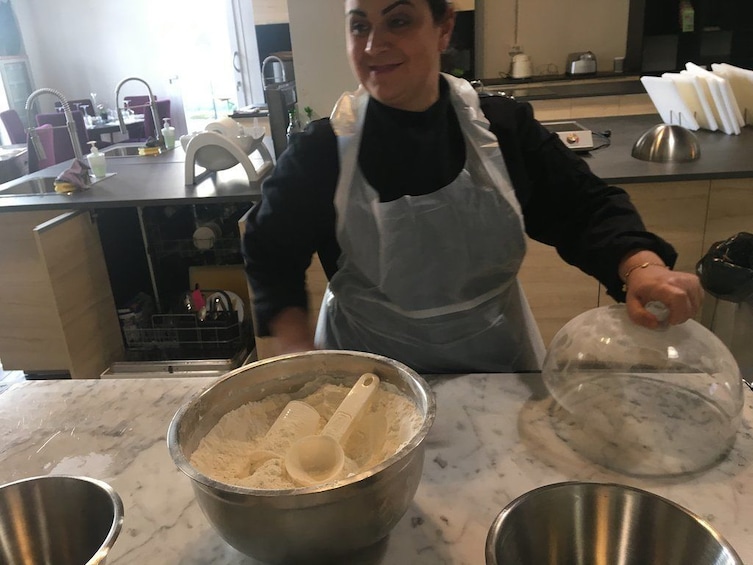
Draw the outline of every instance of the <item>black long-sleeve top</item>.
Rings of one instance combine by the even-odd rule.
[[[514,189],[523,213],[526,233],[535,240],[555,246],[562,259],[598,279],[614,299],[625,300],[617,265],[629,251],[643,249],[654,251],[671,267],[677,256],[671,245],[647,230],[624,190],[608,185],[592,173],[586,163],[533,118],[532,106],[504,97],[482,96],[481,107],[499,143]],[[280,311],[289,306],[308,308],[304,274],[317,251],[328,279],[335,275],[340,250],[335,233],[334,195],[339,173],[339,160],[336,137],[328,119],[314,121],[279,158],[274,172],[263,184],[261,201],[254,206],[247,222],[243,243],[246,271],[253,290],[257,336],[269,335],[269,321]],[[367,181],[375,188],[384,202],[408,195],[426,194],[445,186],[457,176],[465,162],[465,145],[446,82],[440,79],[440,99],[425,112],[401,111],[369,99],[359,155],[359,165]]]

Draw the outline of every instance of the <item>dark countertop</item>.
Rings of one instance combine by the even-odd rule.
[[[631,156],[632,145],[649,128],[662,122],[658,114],[645,115],[574,119],[580,124],[596,132],[611,130],[611,145],[585,155],[585,159],[595,173],[611,184],[649,182],[658,182],[753,177],[753,127],[743,127],[741,134],[736,136],[701,129],[695,132],[701,147],[700,159],[686,163],[656,163],[639,160]],[[594,141],[597,146],[602,140],[596,136]]]
[[[113,157],[107,159],[107,173],[117,173],[95,183],[89,189],[69,195],[61,194],[27,195],[21,196],[3,195],[0,190],[0,212],[29,210],[56,209],[66,210],[140,206],[153,206],[175,204],[193,204],[211,201],[216,203],[225,202],[253,202],[259,200],[261,193],[261,181],[251,183],[241,165],[211,175],[194,185],[185,185],[185,151],[180,146],[161,155],[141,157]],[[8,183],[8,187],[30,177],[54,177],[69,167],[72,161],[69,160]]]
[[[647,94],[637,75],[626,75],[610,73],[596,75],[570,76],[536,77],[518,80],[510,79],[481,79],[485,91],[492,92],[502,92],[519,100],[524,101],[622,95],[639,94]]]
[[[212,175],[196,185],[185,186],[184,156],[183,148],[178,147],[174,150],[154,157],[121,157],[108,159],[108,173],[118,173],[93,185],[89,190],[71,195],[57,194],[28,196],[0,196],[0,212],[40,209],[89,209],[113,207],[149,206],[214,202],[255,202],[261,197],[261,182],[250,183],[241,165]],[[658,114],[633,116],[617,116],[598,118],[581,118],[574,120],[595,132],[611,131],[611,145],[585,154],[584,158],[594,172],[611,184],[735,178],[753,178],[753,128],[746,126],[738,136],[703,130],[696,131],[701,147],[701,156],[697,161],[686,163],[655,163],[638,160],[631,156],[632,146],[642,133],[662,121]],[[69,166],[69,161],[28,176],[55,176]],[[598,145],[602,140],[596,137],[594,142]]]

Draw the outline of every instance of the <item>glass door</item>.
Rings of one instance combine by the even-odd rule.
[[[181,44],[175,46],[176,56],[180,57],[179,86],[185,114],[187,131],[203,130],[205,125],[224,113],[229,106],[236,105],[232,65],[228,58],[230,47],[225,3],[212,3],[211,9],[207,9],[207,3],[199,0],[190,0],[183,10],[175,11],[174,16],[180,20],[172,24],[183,30]]]
[[[261,84],[252,7],[248,0],[227,0],[223,2],[209,3],[199,0],[190,0],[184,4],[184,9],[174,14],[180,21],[173,23],[183,30],[181,44],[175,46],[176,56],[180,58],[179,83],[175,83],[183,103],[188,132],[203,130],[207,123],[232,113],[236,108],[264,100]]]
[[[248,0],[226,0],[228,7],[229,36],[231,45],[236,94],[239,107],[264,104],[264,94],[261,73],[261,63],[256,33],[256,22],[252,2]]]

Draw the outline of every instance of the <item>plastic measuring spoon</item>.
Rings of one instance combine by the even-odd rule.
[[[326,482],[336,477],[343,468],[345,457],[342,445],[347,439],[358,417],[368,406],[379,386],[380,379],[372,373],[366,373],[360,377],[322,430],[320,434],[304,437],[290,446],[285,457],[285,468],[290,477],[299,484],[307,486]]]
[[[252,451],[249,456],[248,476],[250,476],[264,462],[273,458],[282,458],[288,447],[296,441],[314,433],[318,426],[320,416],[316,409],[303,401],[293,400],[287,404],[265,435],[261,442],[263,448]]]

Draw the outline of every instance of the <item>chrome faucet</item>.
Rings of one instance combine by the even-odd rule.
[[[266,84],[266,76],[265,72],[267,64],[271,62],[275,62],[279,63],[282,70],[282,82],[287,82],[285,67],[283,61],[279,57],[272,55],[265,57],[262,63],[261,73],[263,82]]]
[[[123,117],[122,109],[118,101],[121,88],[124,84],[130,81],[137,81],[143,83],[147,89],[149,97],[149,104],[154,125],[154,131],[160,146],[165,147],[164,137],[161,132],[162,127],[159,122],[159,115],[155,98],[149,85],[145,80],[137,77],[129,77],[120,81],[116,87],[115,94],[115,101],[120,129],[120,133],[127,134],[127,129]]]
[[[83,155],[76,127],[68,100],[58,91],[51,88],[40,88],[31,93],[27,99],[25,107],[27,114],[28,130],[33,147],[41,161],[47,157],[37,132],[37,128],[32,126],[33,122],[33,103],[41,94],[50,94],[58,98],[61,102],[66,121],[66,125],[76,159],[83,159]]]

